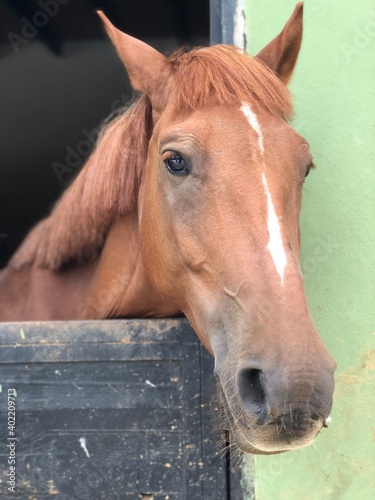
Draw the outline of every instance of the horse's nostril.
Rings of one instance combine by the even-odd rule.
[[[263,373],[260,369],[251,369],[247,368],[241,370],[238,375],[238,389],[241,402],[245,410],[253,414],[257,419],[257,424],[260,425],[265,423],[268,413],[268,405],[265,391],[262,383]]]

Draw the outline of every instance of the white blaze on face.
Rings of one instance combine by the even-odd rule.
[[[241,110],[247,119],[251,127],[257,135],[258,139],[258,144],[261,155],[263,156],[264,153],[263,136],[259,122],[256,115],[248,104],[244,103],[245,104],[242,104]]]
[[[268,217],[267,224],[269,235],[269,241],[267,247],[274,262],[275,267],[281,279],[281,284],[284,285],[284,271],[287,263],[287,259],[281,233],[281,229],[278,216],[276,214],[275,208],[273,203],[266,176],[264,172],[262,172],[262,180],[267,200]],[[264,147],[262,130],[256,115],[252,110],[249,104],[243,103],[240,109],[247,119],[251,127],[258,137],[258,145],[261,157],[263,158],[264,154]],[[263,161],[264,170],[266,170],[266,166],[264,160]]]
[[[284,270],[286,266],[287,260],[285,249],[283,243],[279,221],[277,216],[275,210],[265,174],[262,172],[262,181],[264,186],[267,199],[268,211],[268,219],[267,223],[270,240],[267,246],[271,254],[277,271],[280,276],[282,285],[284,278]]]

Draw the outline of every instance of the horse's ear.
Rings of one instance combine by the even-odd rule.
[[[161,89],[165,88],[167,80],[171,72],[171,67],[166,57],[152,47],[141,41],[131,36],[124,33],[115,27],[104,14],[102,11],[97,11],[104,24],[108,34],[118,53],[128,73],[132,85],[135,90],[148,95],[152,99],[153,96],[160,95]]]
[[[287,84],[294,69],[300,48],[302,38],[303,24],[302,20],[303,14],[303,2],[299,2],[296,6],[293,13],[281,33],[259,52],[256,58],[262,61],[279,76],[282,81]]]

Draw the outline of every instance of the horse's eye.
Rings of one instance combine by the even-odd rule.
[[[189,174],[189,170],[187,165],[183,157],[176,153],[175,153],[164,161],[166,166],[169,171],[170,172],[175,175],[187,175]]]
[[[309,175],[310,171],[310,169],[314,167],[314,165],[312,161],[308,166],[305,172],[305,178]]]

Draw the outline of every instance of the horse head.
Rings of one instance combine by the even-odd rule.
[[[321,340],[309,313],[299,261],[300,250],[299,221],[303,183],[313,162],[308,143],[287,124],[293,110],[286,86],[296,62],[302,37],[302,3],[298,5],[282,32],[253,59],[235,47],[219,46],[198,49],[167,58],[146,44],[121,32],[101,13],[103,21],[135,88],[149,99],[151,122],[147,162],[144,166],[138,200],[140,243],[144,267],[149,280],[164,300],[174,305],[186,315],[202,342],[215,357],[215,372],[219,380],[226,418],[237,445],[246,452],[267,454],[294,449],[311,443],[326,421],[332,406],[334,362]]]

